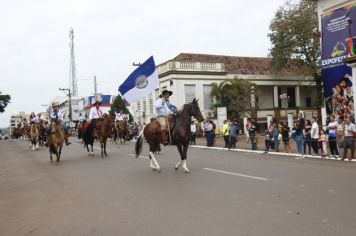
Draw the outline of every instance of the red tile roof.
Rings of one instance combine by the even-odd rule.
[[[226,71],[230,74],[262,75],[305,75],[305,73],[297,64],[297,60],[290,60],[287,67],[278,72],[272,68],[271,64],[272,58],[256,57],[248,57],[226,56],[219,55],[199,54],[185,53],[181,53],[172,60],[179,61],[204,62],[207,63],[224,63]]]

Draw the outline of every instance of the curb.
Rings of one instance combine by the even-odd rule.
[[[263,154],[272,155],[287,156],[291,156],[296,158],[294,159],[301,159],[308,158],[313,159],[330,160],[337,161],[341,161],[341,158],[337,158],[337,159],[329,157],[322,158],[321,156],[305,155],[303,155],[295,153],[274,152],[270,152],[266,153],[264,151],[256,150],[241,149],[237,148],[235,149],[231,149],[219,147],[211,147],[196,145],[189,145],[192,147],[202,149],[208,149],[215,150],[228,151],[241,152],[250,153]],[[356,162],[356,159],[354,159],[350,161],[352,162]]]

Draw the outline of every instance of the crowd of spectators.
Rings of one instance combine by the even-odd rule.
[[[356,134],[356,130],[355,125],[350,116],[340,116],[337,120],[334,115],[330,115],[325,126],[319,126],[317,118],[313,117],[305,120],[300,113],[290,128],[287,121],[283,120],[271,119],[271,120],[262,134],[264,138],[264,150],[266,153],[272,150],[276,152],[282,151],[288,153],[292,152],[291,146],[294,146],[294,152],[301,155],[321,155],[322,158],[328,157],[338,159],[340,155],[339,147],[343,147],[344,149],[341,159],[347,158],[347,153],[350,148],[351,152],[348,158],[350,160],[354,159]],[[239,139],[239,136],[242,132],[240,124],[236,121],[225,120],[220,134],[223,138],[225,148],[236,148],[236,144]],[[262,133],[258,133],[259,127],[255,118],[248,118],[247,122],[245,125],[247,141],[246,142],[251,144],[251,150],[257,150],[258,142],[258,137]],[[202,125],[202,133],[206,140],[206,146],[210,147],[215,145],[216,131],[216,126],[213,120],[205,120]],[[196,137],[199,132],[198,126],[192,122],[191,130],[192,134],[191,144],[196,144]]]

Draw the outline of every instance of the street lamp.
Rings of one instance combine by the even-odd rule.
[[[279,96],[281,100],[282,104],[282,105],[285,109],[286,117],[287,115],[288,102],[290,97],[285,93],[284,93]]]

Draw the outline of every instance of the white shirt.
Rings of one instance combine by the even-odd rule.
[[[353,132],[356,132],[356,129],[354,124],[353,123],[347,124],[345,122],[344,131],[344,136],[353,136]]]
[[[63,122],[64,120],[64,113],[63,113],[58,110],[56,112],[51,108],[50,108],[46,111],[48,111],[50,119],[52,120],[53,119],[57,119],[59,121]]]
[[[332,121],[334,122],[330,122],[328,125],[329,132],[329,136],[334,137],[336,137],[336,130],[338,126],[338,122],[336,121]]]
[[[126,117],[125,115],[121,113],[116,113],[115,111],[116,121],[122,121],[127,118]]]
[[[89,114],[89,120],[101,118],[104,114],[104,113],[100,107],[97,109],[95,106],[91,108]]]
[[[319,139],[319,127],[317,123],[318,122],[314,122],[312,125],[311,130],[311,138],[314,139]]]
[[[155,101],[154,106],[156,111],[156,115],[157,117],[162,116],[166,116],[170,114],[174,114],[173,113],[169,108],[167,105],[167,104],[164,99],[165,98],[160,98]]]
[[[197,125],[193,124],[191,126],[191,132],[194,133],[196,132],[196,126]]]

